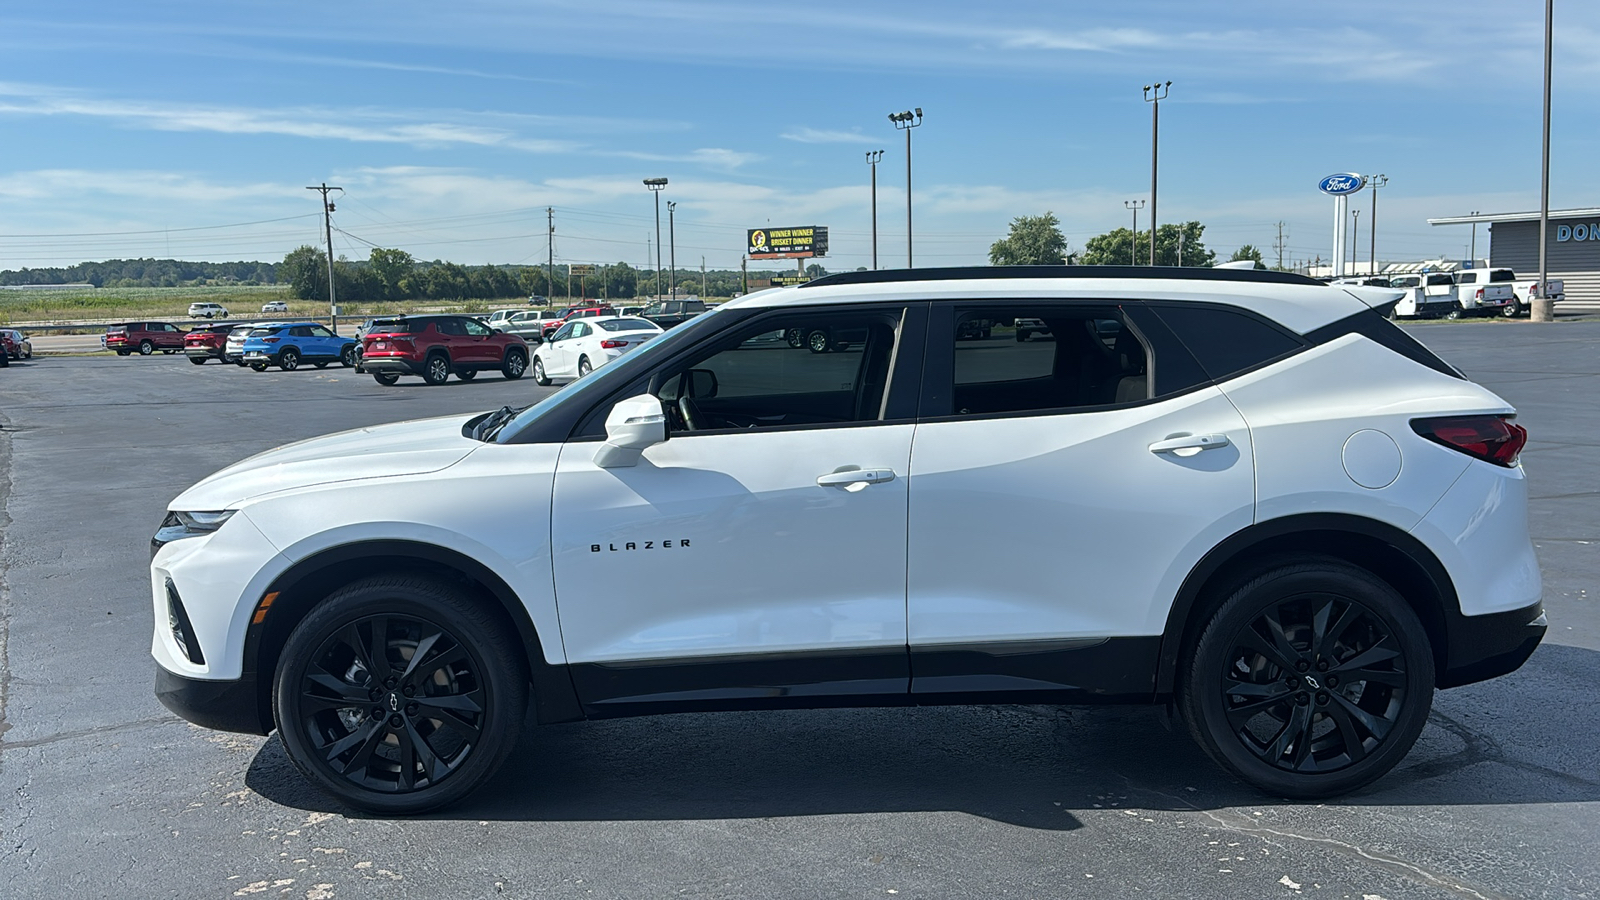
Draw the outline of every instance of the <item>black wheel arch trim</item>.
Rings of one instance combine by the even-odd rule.
[[[1249,561],[1266,552],[1322,552],[1370,570],[1396,588],[1422,619],[1435,655],[1437,687],[1444,688],[1475,682],[1512,671],[1524,662],[1544,632],[1540,625],[1534,637],[1520,629],[1498,639],[1486,635],[1504,635],[1506,622],[1529,626],[1540,613],[1540,604],[1491,616],[1463,616],[1455,586],[1443,564],[1420,540],[1392,525],[1357,515],[1338,513],[1307,513],[1267,520],[1240,530],[1214,547],[1193,567],[1180,588],[1169,611],[1157,665],[1156,690],[1160,699],[1172,696],[1185,647],[1193,639],[1215,578],[1222,577],[1219,588],[1249,572]]]
[[[453,550],[424,542],[388,539],[336,545],[298,561],[271,583],[262,596],[277,594],[278,598],[246,631],[243,658],[244,675],[258,683],[257,711],[267,734],[272,728],[270,688],[279,653],[290,630],[319,599],[296,591],[343,584],[366,573],[344,576],[336,571],[361,563],[398,560],[400,565],[436,571],[445,569],[480,587],[496,600],[514,626],[526,655],[535,699],[534,714],[540,724],[584,719],[568,666],[547,663],[538,631],[520,598],[500,576],[479,561]]]

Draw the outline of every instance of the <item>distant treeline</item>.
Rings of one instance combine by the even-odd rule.
[[[270,263],[246,261],[216,263],[183,261],[167,259],[119,259],[100,262],[85,262],[68,267],[30,268],[0,271],[0,286],[89,283],[99,287],[172,287],[225,284],[261,285],[277,283],[276,266]]]

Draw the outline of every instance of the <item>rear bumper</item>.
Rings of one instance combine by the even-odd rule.
[[[224,356],[224,352],[221,348],[192,347],[186,346],[184,349],[185,354],[192,358],[222,359]]]
[[[1469,684],[1501,676],[1520,668],[1539,645],[1548,628],[1541,602],[1515,610],[1476,616],[1455,616],[1448,624],[1447,668],[1437,675],[1437,687],[1446,688]]]
[[[172,673],[157,664],[154,690],[157,698],[166,708],[189,722],[216,730],[263,735],[271,732],[271,721],[261,708],[258,686],[252,675],[230,681],[211,681],[188,678]]]
[[[361,371],[369,373],[399,374],[406,375],[421,375],[423,370],[423,363],[403,357],[397,357],[362,355],[359,361]]]

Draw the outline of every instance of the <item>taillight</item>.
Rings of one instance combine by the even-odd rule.
[[[1443,417],[1412,420],[1411,424],[1415,432],[1430,440],[1488,462],[1507,467],[1515,466],[1528,437],[1526,429],[1510,421],[1510,417],[1494,415]]]
[[[604,349],[617,349],[627,346],[628,342],[625,340],[607,339],[600,342],[600,347]]]
[[[278,342],[282,339],[278,337],[265,337],[262,339],[264,343],[273,344]]]
[[[1484,293],[1484,289],[1480,288],[1475,291],[1475,300],[1482,300]]]

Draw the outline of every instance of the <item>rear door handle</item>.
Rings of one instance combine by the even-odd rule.
[[[893,481],[896,475],[892,469],[883,468],[865,469],[854,468],[830,473],[817,477],[817,485],[827,487],[842,487],[851,492],[858,491],[869,485]]]
[[[1153,453],[1170,453],[1182,457],[1192,456],[1202,451],[1227,447],[1231,443],[1226,434],[1213,433],[1201,435],[1177,435],[1149,445],[1149,450]]]

